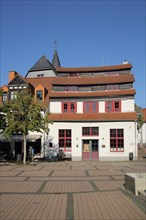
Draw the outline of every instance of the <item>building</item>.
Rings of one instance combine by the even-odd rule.
[[[142,109],[143,117],[143,123],[144,121],[143,125],[141,129],[142,131],[141,130],[142,136],[142,143],[145,144],[146,144],[146,108],[144,108]]]
[[[50,125],[50,131],[48,135],[34,134],[28,134],[28,140],[29,146],[32,145],[32,138],[38,151],[40,150],[39,146],[43,146],[45,142],[51,147],[57,147],[65,152],[67,156],[71,156],[73,161],[88,160],[129,160],[130,152],[134,159],[137,159],[137,115],[134,108],[134,99],[136,91],[135,90],[133,84],[135,80],[132,71],[132,65],[125,61],[121,65],[90,67],[80,67],[74,68],[61,66],[57,50],[55,49],[52,63],[43,55],[32,67],[27,73],[25,77],[23,77],[15,71],[10,71],[9,76],[9,81],[7,86],[2,87],[5,91],[3,95],[3,100],[4,102],[7,96],[11,100],[14,96],[16,90],[28,87],[30,87],[32,92],[37,99],[44,103],[45,107],[50,113],[50,120],[54,122]],[[13,137],[13,148],[15,154],[20,153],[17,143],[23,141],[19,138],[16,142],[18,136]],[[23,152],[23,145],[21,148],[21,152]],[[38,140],[40,142],[36,144]]]

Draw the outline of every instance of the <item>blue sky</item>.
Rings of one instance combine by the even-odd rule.
[[[121,64],[125,58],[134,66],[132,70],[136,80],[134,86],[137,92],[135,99],[136,103],[143,108],[146,107],[146,96],[145,51],[146,26],[145,17],[146,4],[145,0],[104,0],[100,1],[96,0],[77,1],[73,0],[63,1],[23,0],[16,1],[12,0],[1,0],[1,32],[0,81],[0,85],[7,84],[8,80],[8,72],[12,69],[25,76],[27,72],[37,61],[43,54],[52,62],[54,47],[54,40],[56,37],[57,43],[57,50],[60,58],[61,66],[68,67],[94,66],[113,65]]]

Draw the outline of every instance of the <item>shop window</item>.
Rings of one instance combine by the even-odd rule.
[[[59,129],[59,150],[67,151],[71,151],[72,140],[71,139],[71,129],[65,129],[67,130],[61,129]]]
[[[123,152],[124,150],[124,129],[110,129],[110,152]]]
[[[85,136],[98,136],[99,134],[99,127],[82,127],[82,135]]]

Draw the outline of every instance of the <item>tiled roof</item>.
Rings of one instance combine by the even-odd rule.
[[[91,85],[106,84],[121,83],[134,82],[135,80],[133,74],[127,74],[125,75],[104,76],[97,76],[91,77],[93,76],[83,77],[54,77],[53,81],[52,79],[52,84],[57,85]]]
[[[143,108],[142,111],[144,119],[144,123],[146,123],[146,108]]]
[[[35,78],[26,78],[27,82],[31,84],[34,88],[40,84],[43,86],[48,90],[50,90],[52,82],[54,78],[55,77],[39,77]]]
[[[35,71],[44,70],[48,70],[52,69],[55,70],[54,66],[52,65],[48,59],[44,56],[42,56],[33,66],[28,72]]]
[[[31,84],[35,86],[40,83],[42,85],[46,85],[50,84],[57,85],[91,85],[106,84],[123,83],[127,83],[134,82],[135,80],[133,74],[127,74],[125,75],[108,76],[104,76],[84,77],[48,77],[30,78],[26,78],[27,81],[31,83]]]
[[[132,67],[132,65],[130,64],[122,64],[120,65],[109,66],[93,67],[79,67],[75,68],[65,67],[60,67],[56,68],[56,70],[58,73],[61,72],[89,72],[104,71],[110,71],[115,70],[119,71],[117,70],[131,69]]]
[[[127,90],[119,90],[105,91],[85,92],[72,92],[68,91],[64,92],[49,92],[49,96],[52,97],[79,97],[100,97],[107,96],[105,97],[114,96],[130,95],[135,95],[136,92],[135,89],[129,89]]]
[[[133,121],[137,119],[137,113],[135,112],[130,112],[126,113],[100,113],[94,114],[96,113],[90,114],[81,114],[73,113],[55,114],[51,113],[49,116],[49,119],[52,121],[90,121],[108,121]]]
[[[96,79],[100,79],[102,82],[103,83],[117,83],[122,81],[123,83],[126,82],[133,82],[134,80],[134,78],[132,74],[127,74],[129,75],[112,76],[108,76],[86,77],[76,77],[72,78],[62,77],[52,77],[26,78],[27,82],[28,82],[34,87],[35,87],[39,84],[43,85],[48,91],[48,96],[53,97],[96,97],[109,96],[131,95],[135,95],[136,92],[135,89],[119,90],[97,91],[87,92],[80,92],[70,91],[62,92],[52,91],[52,84],[56,85],[60,84],[71,85],[80,85],[89,84],[93,85],[98,83],[98,80]]]

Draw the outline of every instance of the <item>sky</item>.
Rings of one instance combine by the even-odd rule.
[[[145,109],[146,107],[146,68],[145,64],[146,58],[145,44],[146,36],[146,0],[69,0],[52,0],[0,0],[1,12],[0,57],[0,87],[8,83],[8,73],[13,70],[25,76],[30,68],[38,61],[41,56],[46,56],[52,63],[55,41],[61,64],[64,67],[83,67],[96,66],[117,65],[122,64],[125,59],[133,65],[132,72],[135,78],[134,88],[136,89],[135,103]]]

